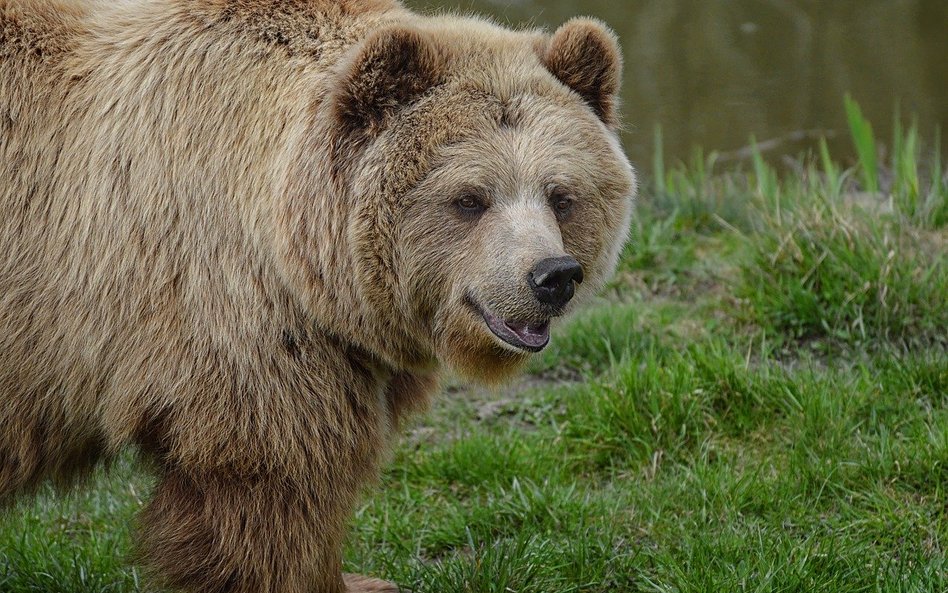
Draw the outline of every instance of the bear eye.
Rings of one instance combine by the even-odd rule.
[[[473,217],[478,216],[484,212],[487,208],[483,201],[478,196],[471,194],[465,194],[456,200],[455,204],[459,211],[465,216]]]
[[[574,201],[570,195],[559,189],[556,189],[551,192],[550,202],[553,209],[558,218],[562,219],[568,216],[573,209]]]

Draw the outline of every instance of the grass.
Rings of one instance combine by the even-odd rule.
[[[924,154],[915,126],[901,127],[887,157],[854,103],[847,104],[860,162],[848,170],[833,161],[824,144],[789,173],[776,171],[756,153],[745,169],[718,170],[714,155],[698,155],[686,166],[667,166],[657,152],[654,180],[645,195],[616,279],[599,302],[558,330],[553,346],[533,362],[525,379],[495,393],[451,385],[431,413],[411,426],[381,483],[356,514],[346,554],[347,569],[390,578],[418,592],[460,593],[641,592],[927,592],[948,590],[948,271],[945,263],[948,187],[938,154]],[[91,488],[61,498],[47,492],[0,519],[0,592],[123,593],[142,590],[138,570],[122,562],[130,549],[132,517],[149,490],[149,480],[127,459],[108,472],[97,472]]]

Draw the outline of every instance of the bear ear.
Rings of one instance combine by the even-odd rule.
[[[618,124],[617,108],[619,91],[621,85],[622,59],[617,38],[614,32],[598,20],[577,18],[567,22],[555,32],[540,55],[545,66],[554,76],[581,96],[607,126],[614,130]]]
[[[412,102],[438,83],[438,61],[434,45],[419,31],[404,27],[381,29],[369,36],[355,51],[354,57],[343,70],[341,87],[336,95],[335,108],[339,122],[347,131],[371,130],[380,126],[389,115],[399,108]]]

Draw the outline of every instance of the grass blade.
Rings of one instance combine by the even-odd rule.
[[[848,93],[845,98],[845,108],[852,138],[856,149],[862,174],[862,178],[865,190],[872,193],[879,193],[879,171],[877,157],[877,149],[874,135],[871,124],[864,116],[858,104]]]

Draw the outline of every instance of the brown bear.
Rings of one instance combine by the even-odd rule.
[[[344,528],[362,487],[376,475],[402,417],[426,404],[443,368],[486,383],[503,380],[549,342],[550,324],[600,287],[613,271],[628,227],[636,178],[617,141],[620,55],[614,35],[596,20],[572,20],[553,33],[511,31],[474,18],[419,16],[393,0],[0,0],[0,503],[7,503],[49,478],[67,485],[99,461],[134,446],[157,472],[154,495],[141,516],[140,547],[155,575],[169,588],[196,593],[332,593],[396,589],[380,581],[341,575]]]

